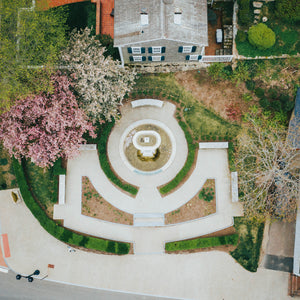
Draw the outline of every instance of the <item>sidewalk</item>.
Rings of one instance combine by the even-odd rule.
[[[150,255],[130,255],[124,256],[102,255],[77,250],[71,254],[67,250],[67,246],[49,235],[40,225],[23,202],[17,205],[10,199],[9,191],[0,191],[0,220],[2,233],[7,233],[10,246],[11,256],[5,260],[16,273],[29,274],[37,268],[41,271],[40,278],[48,275],[48,280],[57,281],[102,289],[108,289],[161,296],[188,299],[218,300],[223,299],[237,300],[258,299],[291,299],[287,296],[288,278],[288,273],[259,269],[257,273],[251,273],[245,270],[226,253],[214,251],[183,255],[154,254]],[[48,264],[53,264],[55,269],[48,269]]]

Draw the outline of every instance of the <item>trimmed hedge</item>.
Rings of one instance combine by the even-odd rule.
[[[230,172],[234,172],[236,171],[235,160],[235,155],[234,157],[235,150],[233,142],[229,142],[228,145],[228,154],[229,166]]]
[[[34,199],[32,195],[29,187],[21,164],[15,159],[13,159],[13,164],[15,173],[22,196],[27,206],[43,228],[50,234],[61,241],[75,246],[79,246],[87,248],[121,255],[124,254],[128,254],[130,247],[130,243],[124,243],[115,241],[111,241],[93,237],[81,235],[71,231],[59,225],[55,222],[47,217],[46,213],[44,211],[37,203]]]
[[[178,241],[174,242],[166,243],[165,248],[166,251],[171,251],[190,250],[204,248],[214,247],[224,245],[237,245],[239,238],[238,234],[233,234],[231,235],[216,237],[199,238],[188,240]]]
[[[111,181],[122,189],[132,194],[132,195],[136,195],[138,191],[138,189],[133,186],[129,184],[124,184],[115,174],[112,170],[108,160],[107,151],[107,143],[109,136],[110,133],[115,123],[114,119],[112,122],[108,122],[103,125],[102,124],[100,136],[98,136],[98,150],[100,163],[101,167],[105,174]]]
[[[185,135],[188,145],[188,156],[184,166],[183,167],[179,172],[174,179],[160,189],[160,194],[165,194],[169,192],[173,189],[176,188],[183,179],[187,174],[191,168],[195,158],[195,156],[197,144],[194,144],[193,139],[189,131],[188,130],[186,123],[179,121],[179,124],[183,131],[184,131]]]

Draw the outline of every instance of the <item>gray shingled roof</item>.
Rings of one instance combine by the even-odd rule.
[[[292,144],[294,148],[299,149],[300,149],[300,88],[298,88],[296,97],[295,102],[295,106],[294,111],[291,118],[289,125],[288,139]]]
[[[114,42],[115,46],[120,46],[154,40],[163,39],[175,40],[194,45],[208,45],[207,20],[207,0],[115,0],[114,33]],[[149,25],[141,25],[141,12],[148,13]],[[181,12],[181,25],[174,24],[174,16],[175,12]]]

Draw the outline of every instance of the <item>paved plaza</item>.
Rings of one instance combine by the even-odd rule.
[[[109,138],[108,145],[108,152],[111,164],[117,174],[126,181],[140,187],[136,197],[131,197],[120,190],[109,181],[100,166],[97,150],[82,150],[80,156],[68,162],[66,182],[66,201],[64,205],[54,205],[54,219],[64,219],[64,226],[71,229],[88,234],[114,240],[130,242],[134,244],[134,250],[135,254],[163,253],[165,242],[173,241],[191,238],[214,232],[232,226],[234,216],[242,215],[241,204],[232,202],[230,176],[228,164],[227,149],[199,149],[195,169],[189,178],[179,189],[164,197],[160,195],[157,187],[173,179],[183,166],[187,156],[187,145],[184,134],[174,117],[175,105],[166,102],[162,108],[156,107],[145,107],[131,108],[129,104],[122,108],[122,118],[116,125]],[[174,137],[174,159],[168,168],[160,172],[148,174],[136,172],[133,168],[129,168],[127,163],[122,155],[122,138],[130,126],[140,120],[145,120],[159,122],[169,129]],[[114,206],[135,216],[135,226],[130,226],[108,222],[82,215],[81,210],[81,186],[82,176],[88,176],[98,193],[107,201]],[[211,178],[216,180],[216,213],[206,217],[179,224],[164,225],[164,214],[179,208],[195,196],[199,191],[206,180]]]

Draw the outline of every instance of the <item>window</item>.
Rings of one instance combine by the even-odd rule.
[[[165,59],[165,57],[163,56],[149,56],[148,59],[150,61],[154,61],[155,62],[160,61],[164,61]]]
[[[141,13],[141,25],[148,25],[149,23],[148,18],[148,14],[146,13]]]
[[[161,52],[161,47],[152,47],[152,53],[155,54],[160,54]]]
[[[183,53],[191,53],[192,51],[192,46],[183,46]]]
[[[174,15],[174,23],[178,25],[182,24],[181,23],[181,12],[175,12]]]
[[[131,56],[129,57],[130,61],[135,62],[139,62],[146,61],[146,57],[144,56]]]
[[[181,46],[178,48],[178,52],[185,53],[191,53],[196,51],[197,47],[195,46]]]
[[[194,60],[194,61],[198,60],[198,55],[190,55],[189,61],[190,60]]]
[[[141,47],[132,47],[131,50],[132,48],[132,53],[135,54],[141,54]]]
[[[128,53],[136,54],[140,54],[145,53],[145,47],[128,47],[127,50],[128,48]]]
[[[202,59],[202,55],[187,55],[186,58],[186,60],[193,61],[197,61]]]
[[[166,47],[156,46],[152,47],[149,47],[148,49],[148,53],[158,54],[163,53],[165,53],[166,49]]]

